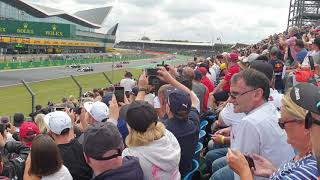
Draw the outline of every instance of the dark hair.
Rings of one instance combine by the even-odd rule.
[[[247,86],[256,89],[261,88],[263,91],[263,96],[265,101],[268,101],[270,94],[270,92],[269,81],[265,74],[263,74],[263,73],[253,69],[247,69],[245,70],[240,72],[234,75],[231,80],[231,83],[235,83],[241,79],[243,79],[246,85]]]
[[[65,128],[67,129],[63,129],[60,134],[62,136],[66,135],[70,132],[70,128]]]
[[[126,72],[124,76],[127,77],[131,78],[133,76],[131,72]]]
[[[304,48],[304,42],[300,39],[296,39],[295,44],[296,42],[296,46],[298,46],[300,48]]]
[[[268,61],[269,60],[267,56],[268,55],[261,55],[259,56],[258,56],[256,60]]]
[[[266,77],[270,80],[268,81],[272,81],[274,74],[273,68],[272,65],[266,62],[260,61],[254,61],[250,66],[250,68],[254,69],[260,72],[261,72],[266,75]]]
[[[36,105],[35,109],[37,110],[35,111],[38,111],[42,109],[42,106],[40,105]]]
[[[35,175],[38,176],[47,176],[55,173],[59,171],[63,164],[62,158],[59,150],[53,139],[50,136],[41,134],[34,138],[32,145],[31,154],[31,165],[29,170],[29,174]]]

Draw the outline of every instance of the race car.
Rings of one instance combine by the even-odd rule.
[[[129,64],[131,62],[127,61],[123,61],[122,64]]]
[[[80,72],[86,72],[93,71],[93,68],[88,66],[81,68],[76,71]]]
[[[157,61],[155,60],[151,60],[150,63],[157,63]]]
[[[122,68],[123,66],[123,65],[119,63],[115,65],[114,68]]]
[[[70,64],[72,65],[67,65],[67,68],[78,68],[82,67],[78,64]]]

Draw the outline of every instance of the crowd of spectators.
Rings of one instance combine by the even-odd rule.
[[[165,65],[145,70],[136,81],[130,72],[126,72],[124,77],[118,85],[86,92],[79,100],[73,96],[62,98],[61,103],[54,104],[49,102],[47,107],[37,106],[36,112],[30,114],[31,120],[27,120],[23,113],[15,113],[12,119],[2,114],[0,121],[0,147],[1,152],[0,179],[46,179],[51,180],[58,179],[93,180],[108,179],[129,180],[172,179],[205,179],[218,180],[283,179],[312,180],[320,179],[320,144],[318,138],[320,131],[320,57],[320,27],[310,25],[302,28],[290,27],[287,33],[276,34],[252,46],[242,49],[234,49],[230,52],[225,52],[214,57],[197,58],[187,64],[176,66]],[[122,86],[122,95],[115,92]],[[206,166],[199,169],[197,163]]]

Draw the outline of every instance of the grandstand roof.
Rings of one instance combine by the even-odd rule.
[[[83,11],[79,11],[77,15],[70,14],[62,10],[57,9],[36,4],[29,3],[24,0],[0,0],[1,1],[14,6],[36,17],[43,18],[54,16],[57,16],[75,23],[86,27],[97,29],[101,28],[103,22],[110,12],[112,8],[110,7],[97,8]]]

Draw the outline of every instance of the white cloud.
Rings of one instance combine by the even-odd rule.
[[[289,2],[289,0],[236,0],[176,0],[80,0],[29,0],[49,6],[71,12],[90,8],[99,7],[112,4],[114,6],[112,11],[107,19],[105,31],[119,21],[119,27],[117,37],[118,40],[130,40],[137,39],[144,35],[148,36],[152,39],[176,39],[209,42],[216,39],[221,36],[223,43],[232,43],[236,42],[253,43],[258,41],[272,34],[286,30]]]

